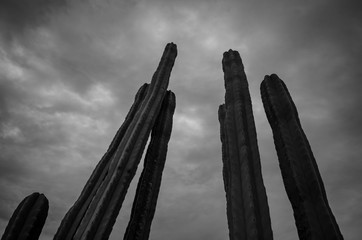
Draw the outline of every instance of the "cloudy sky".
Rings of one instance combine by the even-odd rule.
[[[91,172],[106,150],[116,131],[122,123],[137,90],[143,83],[149,82],[157,66],[166,43],[173,41],[178,45],[178,56],[171,76],[169,88],[176,93],[177,103],[172,134],[155,216],[153,222],[150,239],[202,239],[219,240],[228,238],[225,196],[222,179],[221,145],[217,112],[219,104],[224,102],[224,85],[221,65],[222,53],[231,48],[240,52],[249,82],[261,156],[262,170],[270,207],[274,238],[287,240],[298,239],[292,211],[284,189],[271,133],[261,102],[259,87],[264,75],[277,73],[286,83],[299,111],[301,122],[311,144],[323,178],[329,201],[345,239],[358,240],[362,234],[362,150],[361,103],[362,11],[359,1],[295,0],[266,1],[198,0],[177,1],[163,0],[79,0],[75,1],[59,0],[0,0],[0,233],[4,229],[14,209],[24,197],[35,191],[44,193],[50,201],[49,215],[40,239],[52,239],[64,215],[77,198]],[[140,169],[130,187],[110,239],[122,239],[128,220]]]

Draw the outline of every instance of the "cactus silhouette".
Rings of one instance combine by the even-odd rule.
[[[36,192],[24,198],[18,206],[11,217],[3,235],[1,240],[37,240],[41,232],[48,214],[49,204],[47,198],[42,194]]]
[[[261,84],[261,95],[265,111],[273,132],[274,141],[279,161],[281,171],[286,191],[293,208],[299,238],[303,240],[326,239],[330,240],[335,239],[343,239],[337,223],[328,203],[324,185],[310,146],[305,134],[301,126],[296,107],[285,84],[275,73],[270,76],[266,76]]]
[[[71,239],[75,231],[86,211],[92,199],[96,192],[106,175],[108,171],[110,161],[113,155],[116,151],[128,127],[140,105],[147,91],[148,84],[144,84],[138,91],[135,98],[135,101],[126,117],[124,122],[116,134],[109,147],[107,151],[95,168],[91,176],[88,180],[79,198],[78,199],[63,219],[61,225],[58,230],[56,234],[54,239]]]
[[[95,239],[108,239],[122,204],[129,185],[134,176],[148,138],[149,134],[160,111],[161,105],[166,93],[172,68],[177,54],[177,49],[175,44],[169,43],[166,47],[158,67],[152,78],[151,85],[144,84],[138,92],[134,103],[123,124],[117,133],[108,150],[97,166],[84,188],[80,196],[74,205],[68,212],[62,222],[54,238],[55,240],[72,239],[82,239],[86,240]]]
[[[226,93],[225,96],[225,103],[219,107],[220,132],[222,145],[223,171],[224,184],[226,193],[227,207],[227,214],[229,230],[229,236],[231,240],[273,239],[268,203],[261,173],[260,157],[257,142],[256,132],[248,84],[240,56],[237,51],[230,50],[224,53],[222,64],[223,68]]]
[[[155,210],[161,182],[163,168],[165,163],[168,143],[170,139],[172,127],[172,119],[175,108],[175,95],[170,91],[168,91],[162,105],[160,113],[152,130],[151,139],[144,161],[144,167],[139,180],[131,214],[131,218],[128,225],[124,238],[126,240],[148,240],[150,229]]]
[[[157,69],[153,76],[150,84],[144,84],[137,92],[134,102],[106,152],[95,168],[77,200],[64,217],[53,240],[108,240],[130,184],[135,174],[149,136],[152,136],[145,157],[143,169],[138,184],[129,222],[123,240],[148,240],[152,221],[154,216],[163,173],[176,103],[175,94],[167,90],[170,76],[177,54],[177,46],[170,42],[166,46]],[[220,124],[220,137],[222,145],[223,178],[226,195],[226,209],[230,240],[273,240],[273,235],[267,198],[262,176],[256,131],[249,88],[242,61],[238,52],[231,50],[224,53],[222,63],[225,87],[225,103],[219,106],[218,116]],[[286,191],[293,208],[298,233],[300,240],[342,240],[343,238],[335,218],[328,203],[326,192],[317,164],[306,136],[301,126],[296,107],[284,82],[277,75],[265,76],[260,88],[264,108],[273,132],[274,141]],[[47,216],[49,206],[47,198],[43,194],[33,193],[24,199],[15,210],[6,228],[1,240],[38,240]]]

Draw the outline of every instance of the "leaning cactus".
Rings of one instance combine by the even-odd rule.
[[[166,93],[170,75],[177,53],[176,45],[170,42],[166,47],[158,67],[149,86],[145,85],[140,89],[135,102],[123,125],[117,134],[109,149],[94,171],[77,201],[67,214],[60,226],[54,239],[58,240],[69,239],[107,239],[109,236],[124,199],[126,193],[130,183],[134,176],[150,132],[159,113],[163,99]]]
[[[225,104],[221,105],[219,109],[219,117],[221,133],[223,166],[223,174],[227,203],[227,213],[229,229],[229,235],[231,240],[252,239],[273,239],[268,203],[261,173],[260,159],[257,142],[256,132],[248,84],[241,59],[238,52],[230,50],[224,53],[222,64],[223,66],[226,94],[225,95]]]
[[[287,194],[292,205],[299,236],[301,240],[319,239],[338,240],[343,239],[342,235],[328,203],[323,183],[315,160],[308,141],[300,123],[297,110],[283,81],[277,75],[273,74],[270,76],[265,76],[264,80],[261,84],[261,95],[267,117],[272,129],[280,166]]]
[[[160,113],[152,130],[151,139],[144,161],[144,167],[139,180],[133,205],[130,220],[123,240],[147,240],[149,236],[152,221],[155,211],[159,191],[161,183],[163,169],[165,163],[168,143],[170,139],[172,127],[172,119],[175,108],[175,96],[173,92],[169,91],[163,101],[162,107]]]
[[[42,194],[35,192],[24,199],[18,206],[11,217],[3,235],[1,240],[37,240],[41,232],[47,217],[49,206],[48,199]]]
[[[97,165],[91,176],[88,180],[79,198],[78,199],[63,219],[61,225],[58,230],[54,238],[55,239],[72,239],[73,236],[89,205],[92,199],[99,187],[103,180],[107,174],[109,168],[109,164],[121,141],[125,132],[133,119],[135,114],[137,111],[147,92],[148,84],[144,84],[138,91],[135,97],[135,100],[129,112],[126,117],[124,122],[117,132],[109,147],[107,151],[100,161]]]

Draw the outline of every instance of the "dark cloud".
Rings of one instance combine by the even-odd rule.
[[[45,0],[2,0],[0,3],[0,24],[2,31],[2,36],[9,40],[13,39],[16,35],[21,34],[26,30],[31,29],[45,23],[49,20],[49,15],[53,14],[60,10],[64,10],[67,4],[67,0],[53,0],[49,1]]]

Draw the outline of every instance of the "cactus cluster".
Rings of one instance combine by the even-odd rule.
[[[293,208],[297,228],[300,239],[343,239],[335,218],[329,206],[323,182],[310,146],[305,134],[301,126],[296,107],[285,84],[275,73],[270,76],[266,76],[261,84],[261,95],[265,111],[273,132],[275,146],[286,191]]]
[[[266,195],[261,174],[260,162],[254,121],[248,85],[242,62],[238,52],[230,50],[225,52],[222,62],[226,92],[225,97],[225,103],[219,107],[220,134],[222,145],[223,175],[227,206],[227,215],[230,239],[273,239]],[[262,100],[267,117],[272,129],[280,167],[286,191],[293,208],[298,233],[300,240],[334,239],[339,240],[343,239],[335,218],[329,206],[323,182],[310,146],[301,125],[296,107],[283,81],[277,75],[273,74],[264,78],[261,84],[261,92]]]
[[[219,107],[219,117],[221,133],[224,184],[226,193],[227,205],[227,214],[229,229],[229,236],[231,240],[248,239],[273,239],[269,210],[266,193],[262,177],[259,152],[257,142],[256,132],[247,80],[239,53],[236,51],[230,50],[224,53],[222,64],[226,91],[225,98],[225,103]]]
[[[175,108],[175,96],[173,92],[167,90],[170,76],[177,54],[177,46],[173,43],[167,44],[158,67],[153,76],[150,84],[144,84],[137,92],[135,100],[122,125],[117,132],[108,149],[98,164],[87,182],[78,199],[65,216],[55,235],[54,240],[75,240],[108,239],[120,210],[129,186],[135,174],[146,144],[152,130],[151,140],[146,156],[144,167],[138,186],[131,217],[125,239],[148,239],[151,224],[155,210],[165,160],[172,127],[172,119]],[[3,240],[22,239],[37,239],[44,224],[48,207],[46,198],[42,195],[34,193],[23,201],[16,210],[3,236]]]
[[[173,117],[176,102],[174,93],[167,90],[170,76],[177,54],[176,44],[168,43],[150,84],[144,84],[137,92],[134,102],[123,123],[117,132],[108,149],[96,167],[86,184],[78,199],[66,214],[53,240],[106,240],[109,236],[142,156],[147,140],[151,133],[151,138],[144,161],[143,169],[138,184],[129,222],[123,240],[148,240],[152,221],[155,212],[168,145],[171,134]],[[222,144],[223,178],[226,195],[227,215],[230,240],[272,240],[273,236],[267,198],[262,176],[255,124],[248,84],[240,56],[237,51],[230,50],[224,53],[222,63],[225,85],[225,104],[220,105],[218,114],[220,125],[220,136]],[[261,95],[266,114],[271,127],[286,191],[292,205],[298,233],[301,240],[315,240],[319,239],[338,240],[344,239],[329,206],[323,182],[307,138],[301,126],[296,107],[284,83],[276,74],[266,77],[261,84]],[[7,226],[1,240],[37,240],[45,222],[48,210],[48,201],[43,194],[33,193],[24,199],[16,209]]]

